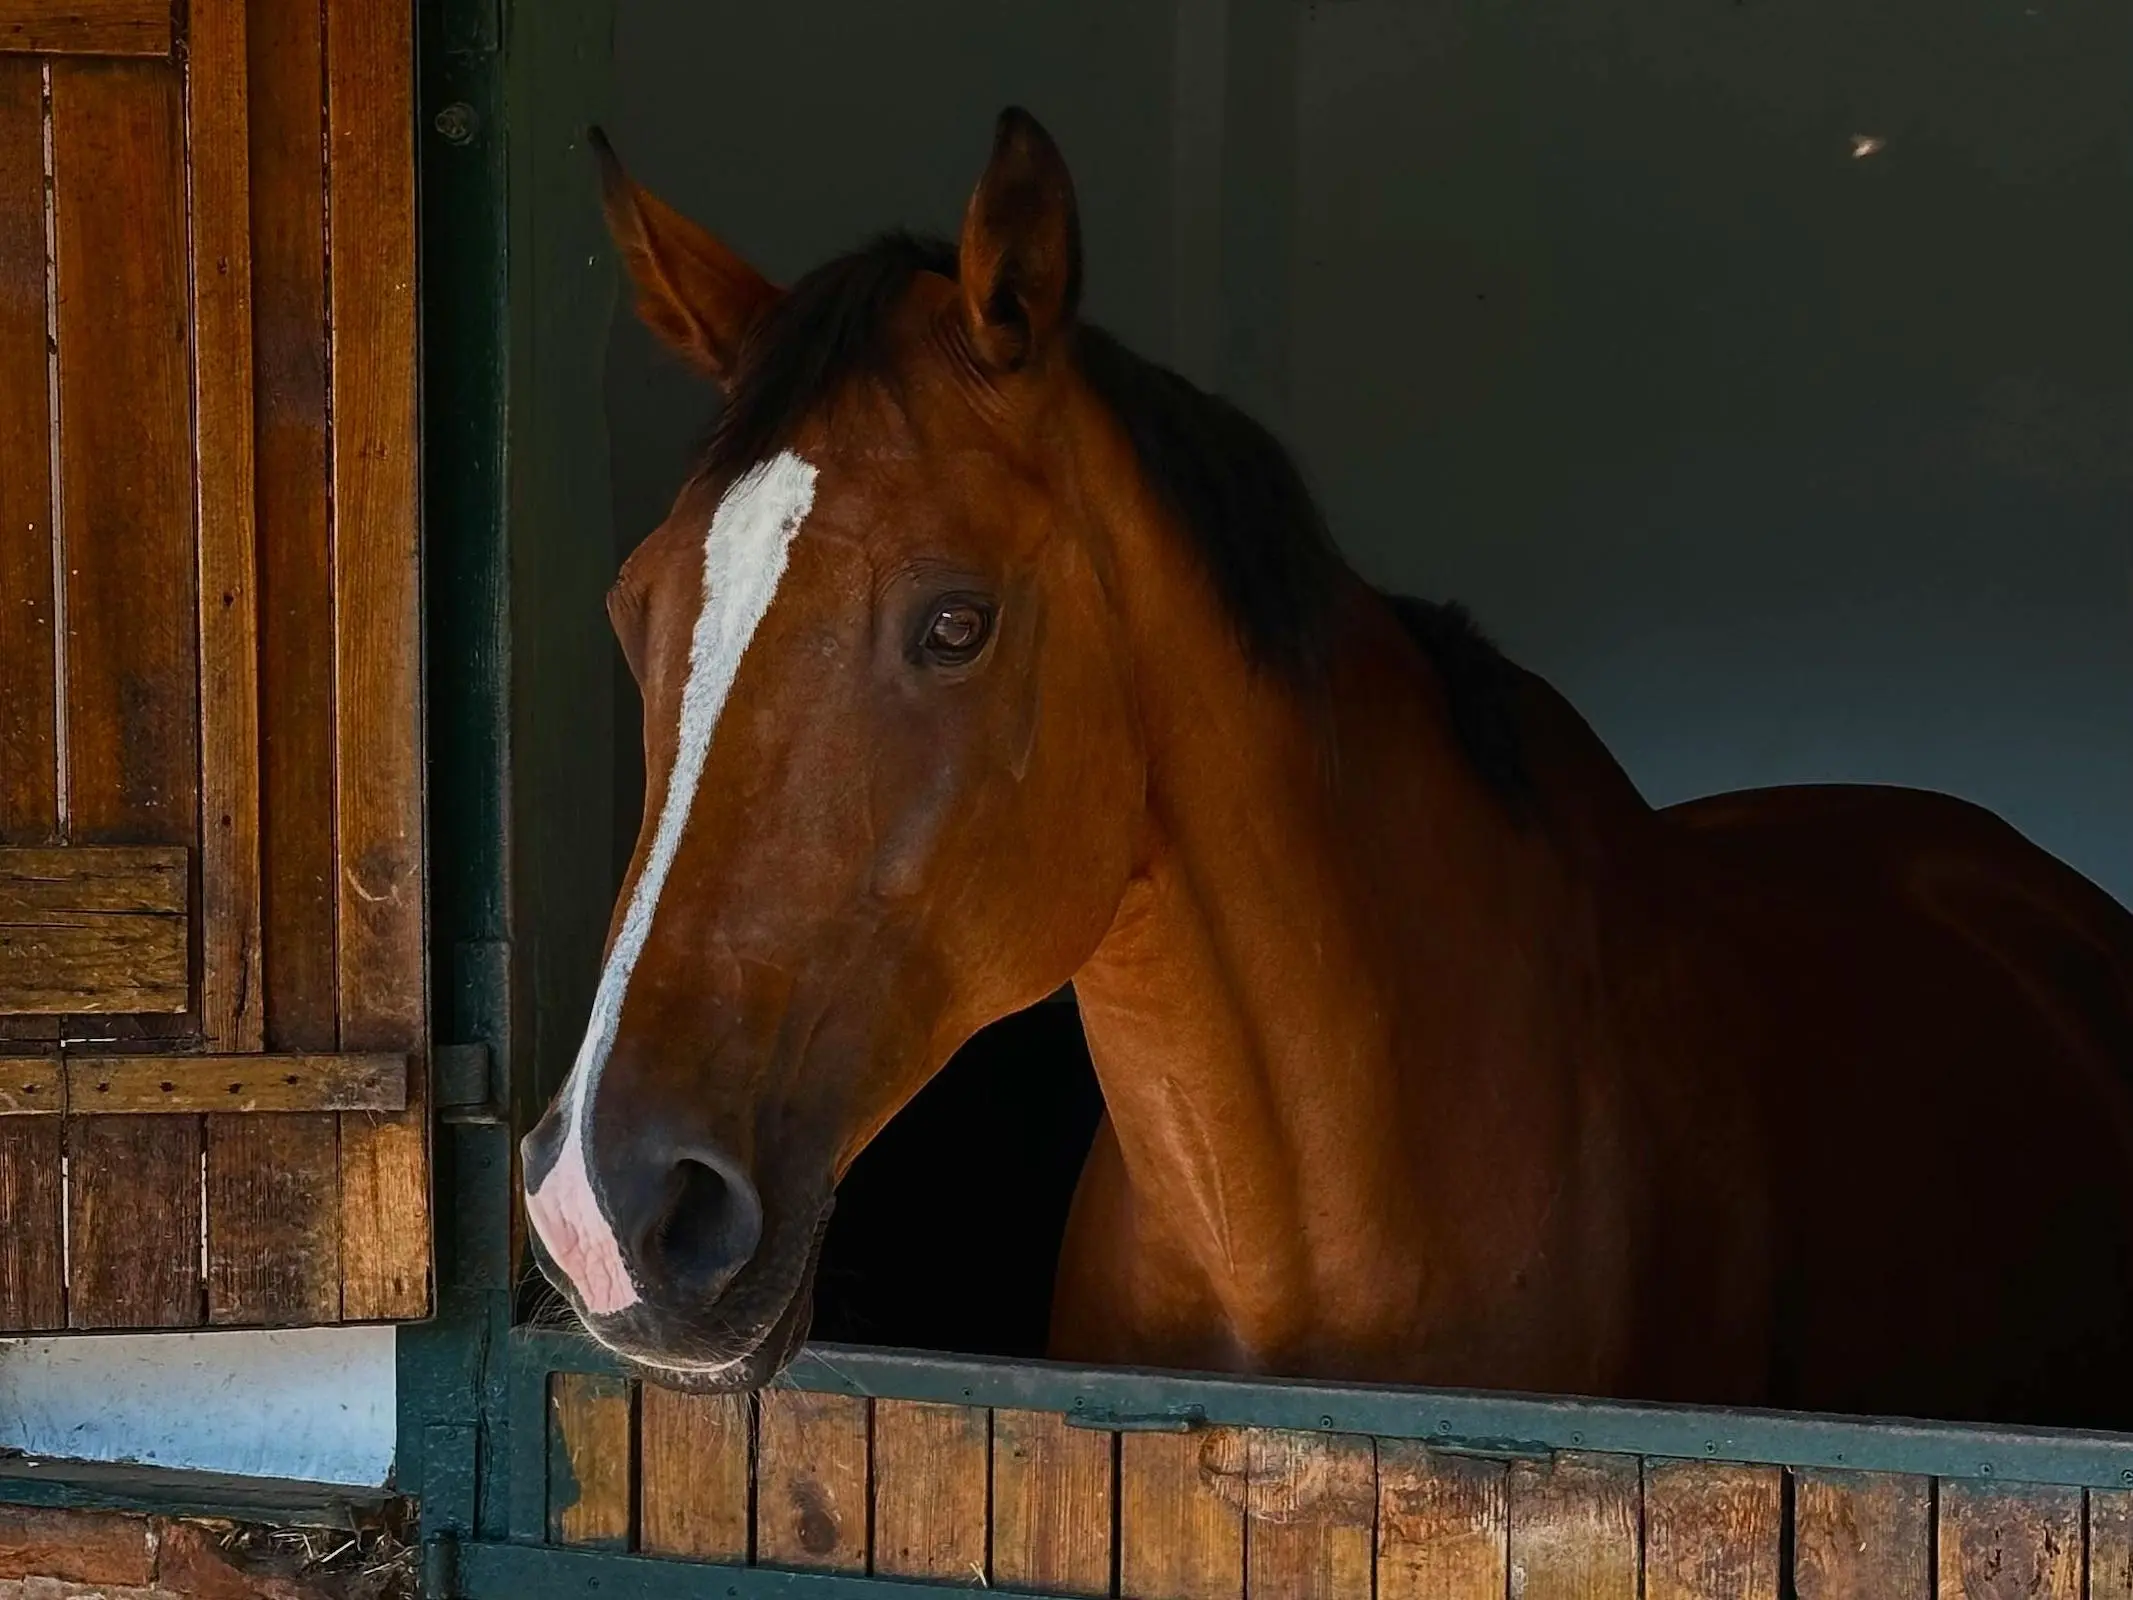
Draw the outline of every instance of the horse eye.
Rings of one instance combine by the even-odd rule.
[[[933,614],[924,641],[925,650],[931,657],[953,664],[967,661],[979,653],[989,634],[992,618],[987,610],[974,602],[954,601],[943,605]]]

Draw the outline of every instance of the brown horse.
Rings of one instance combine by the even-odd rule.
[[[649,324],[726,392],[708,458],[618,580],[608,607],[643,695],[650,800],[578,1065],[523,1151],[528,1208],[545,1268],[599,1339],[671,1384],[739,1389],[774,1375],[807,1333],[812,1269],[835,1186],[856,1155],[975,1030],[1073,981],[1109,1115],[1082,1177],[1057,1282],[1054,1353],[1071,1360],[1864,1411],[2133,1424],[2133,916],[1982,810],[1930,794],[1870,787],[1764,790],[1654,812],[1567,702],[1489,648],[1456,609],[1380,596],[1341,564],[1288,457],[1251,421],[1076,319],[1082,264],[1070,177],[1042,129],[1008,111],[955,246],[890,235],[781,289],[608,164],[608,213]]]

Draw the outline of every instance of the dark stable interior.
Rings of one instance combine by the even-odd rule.
[[[1053,1276],[1072,1194],[1103,1106],[1076,1009],[1070,1002],[1047,1002],[998,1022],[975,1036],[862,1153],[840,1185],[816,1280],[814,1340],[1029,1358],[1044,1356]]]

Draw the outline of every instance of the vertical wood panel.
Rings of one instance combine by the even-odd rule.
[[[1256,1429],[1248,1435],[1247,1593],[1257,1596],[1285,1596],[1300,1600],[1372,1600],[1377,1493],[1375,1449],[1371,1439]]]
[[[756,1546],[757,1561],[767,1565],[828,1571],[865,1572],[869,1547],[868,1526],[869,1410],[865,1399],[771,1388],[759,1396]]]
[[[256,543],[255,649],[262,649],[257,683],[256,780],[249,798],[261,820],[247,860],[258,872],[247,907],[255,921],[244,971],[253,996],[242,1012],[252,1047],[324,1052],[336,1048],[332,788],[332,628],[327,528],[323,176],[319,139],[324,120],[320,9],[254,0],[242,36],[250,103],[242,128],[248,144],[251,230],[250,373]],[[247,1324],[337,1320],[341,1314],[339,1123],[331,1114],[207,1119],[209,1321]],[[203,68],[198,42],[192,50],[196,122]],[[211,335],[204,310],[199,337],[205,370]]]
[[[1933,1593],[1930,1514],[1931,1484],[1924,1478],[1814,1470],[1795,1473],[1794,1581],[1799,1600],[1929,1600]]]
[[[556,1373],[550,1377],[549,1482],[549,1538],[556,1543],[613,1550],[628,1550],[632,1536],[633,1388],[627,1380],[607,1375]]]
[[[34,59],[0,58],[0,392],[6,403],[0,406],[0,844],[42,844],[56,837],[57,800],[47,313],[42,69]],[[0,1331],[58,1328],[65,1322],[62,1214],[62,1130],[57,1118],[0,1118]]]
[[[1060,1417],[1047,1413],[1002,1410],[994,1412],[992,1462],[992,1581],[999,1587],[1059,1595],[1102,1596],[1111,1591],[1114,1438],[1107,1433],[1068,1427]]]
[[[1776,1467],[1655,1460],[1644,1465],[1645,1600],[1778,1600],[1782,1502],[1782,1470]]]
[[[1500,1462],[1433,1454],[1415,1441],[1379,1441],[1379,1501],[1377,1579],[1379,1600],[1502,1600],[1508,1591],[1506,1467]]]
[[[1994,1485],[1944,1479],[1938,1490],[1938,1600],[2083,1600],[2083,1498],[2081,1489]]]
[[[192,429],[181,95],[176,67],[162,62],[59,60],[50,66],[56,234],[61,543],[64,552],[68,835],[77,843],[192,844],[197,826],[198,718]],[[74,1327],[183,1326],[203,1319],[199,1261],[202,1132],[197,1118],[114,1118],[77,1121],[67,1135],[72,1178],[69,1321]]]
[[[1520,1460],[1510,1466],[1508,1480],[1510,1590],[1528,1600],[1638,1600],[1640,1569],[1640,1462],[1634,1457],[1564,1453],[1545,1465]]]
[[[57,829],[49,399],[42,71],[34,59],[0,58],[0,393],[7,401],[0,409],[0,842],[27,845],[50,842]]]
[[[343,1049],[423,1050],[422,786],[416,425],[411,6],[326,0],[330,236],[335,244],[329,282],[336,679],[336,787],[341,1041]],[[413,1103],[398,1117],[347,1117],[342,1124],[343,1312],[351,1320],[418,1317],[429,1307],[426,1054]]]
[[[2088,1566],[2089,1600],[2133,1600],[2133,1493],[2091,1491],[2088,1497]]]
[[[68,1120],[70,1243],[69,1323],[79,1329],[191,1326],[201,1322],[199,1119],[187,1116],[87,1116]],[[170,1177],[187,1173],[190,1182],[174,1184]]]
[[[877,1575],[938,1580],[981,1587],[986,1583],[990,1442],[989,1415],[983,1408],[886,1399],[874,1402],[872,1455],[874,1483],[872,1569]]]
[[[751,1409],[748,1395],[684,1395],[646,1383],[640,1394],[639,1439],[640,1541],[644,1553],[734,1563],[748,1560],[751,1481]]]
[[[1241,1463],[1246,1450],[1241,1433],[1226,1428],[1192,1433],[1130,1433],[1120,1436],[1118,1503],[1121,1595],[1155,1600],[1232,1600],[1243,1593],[1245,1561]]]
[[[195,497],[198,550],[200,805],[200,1024],[208,1049],[254,1051],[262,1044],[260,992],[260,878],[257,642],[249,161],[245,0],[190,0],[188,15],[187,157],[193,281]]]

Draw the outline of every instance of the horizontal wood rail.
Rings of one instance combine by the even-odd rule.
[[[0,1058],[0,1116],[49,1115],[231,1114],[317,1112],[399,1112],[408,1102],[408,1058],[400,1053],[376,1053],[26,1057]]]
[[[0,54],[22,53],[121,56],[168,56],[174,46],[173,9],[167,0],[0,0]]]
[[[190,1004],[189,851],[183,847],[60,847],[0,848],[0,1015],[170,1014],[186,1012]]]

